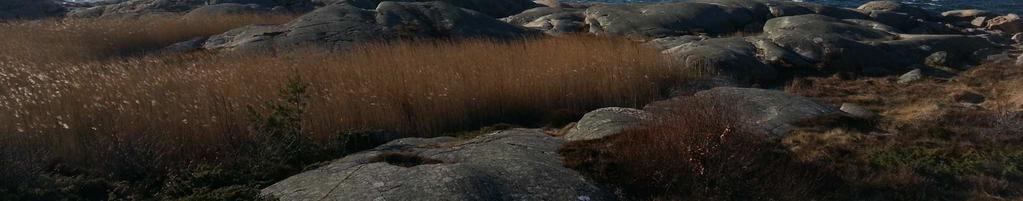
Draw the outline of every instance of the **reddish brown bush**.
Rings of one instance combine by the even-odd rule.
[[[777,143],[767,140],[757,133],[746,131],[735,126],[736,120],[731,118],[725,104],[678,99],[676,107],[661,114],[662,118],[637,129],[632,129],[607,139],[570,143],[561,149],[567,166],[581,171],[599,181],[606,182],[624,191],[626,197],[645,199],[690,200],[809,200],[826,198],[816,192],[835,189],[840,183],[814,166],[802,164],[793,159],[785,149]]]

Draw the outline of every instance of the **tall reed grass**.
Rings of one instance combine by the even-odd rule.
[[[673,83],[686,78],[655,50],[627,40],[581,37],[496,41],[485,40],[398,42],[366,44],[346,53],[312,49],[277,54],[221,54],[145,55],[145,51],[193,37],[215,33],[243,23],[230,20],[209,24],[183,23],[171,20],[142,23],[135,21],[102,21],[24,22],[0,26],[3,35],[0,60],[0,137],[2,154],[13,156],[0,159],[17,163],[18,169],[33,174],[53,173],[55,169],[71,169],[78,174],[100,175],[114,181],[141,181],[157,188],[177,170],[205,164],[244,164],[258,159],[243,159],[245,144],[255,138],[252,113],[267,113],[264,103],[278,99],[288,80],[298,80],[306,85],[300,124],[302,135],[322,143],[352,131],[387,130],[406,136],[430,137],[490,124],[505,122],[539,126],[565,118],[574,118],[590,109],[608,106],[639,106],[660,97]]]

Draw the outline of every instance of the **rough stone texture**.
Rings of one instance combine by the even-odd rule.
[[[210,1],[206,0],[129,0],[119,3],[107,5],[103,5],[75,10],[68,14],[69,17],[80,18],[92,18],[96,17],[117,18],[148,16],[175,15],[188,12],[194,9],[209,5],[224,4],[250,4],[265,8],[269,8],[280,7],[289,12],[300,13],[305,12],[312,9],[312,3],[308,0],[214,0]]]
[[[897,82],[900,84],[907,84],[918,81],[922,79],[923,79],[923,73],[921,69],[916,69],[902,75],[899,77]]]
[[[843,103],[840,108],[840,110],[854,117],[866,119],[868,119],[876,117],[877,115],[876,113],[862,106],[850,103]]]
[[[524,29],[497,20],[478,12],[464,9],[442,2],[415,3],[403,2],[383,2],[374,10],[368,10],[345,4],[337,4],[324,7],[302,16],[287,24],[276,26],[249,26],[233,30],[210,38],[203,48],[214,50],[241,51],[265,51],[273,49],[313,45],[334,49],[346,49],[357,43],[398,38],[451,38],[474,37],[503,38],[507,39],[523,37],[529,34]]]
[[[558,150],[565,141],[546,135],[541,130],[516,129],[495,132],[466,141],[461,141],[454,138],[436,138],[430,139],[412,138],[400,139],[371,150],[348,156],[323,167],[296,175],[263,189],[262,194],[276,196],[284,201],[295,200],[430,200],[447,201],[470,200],[563,200],[567,201],[580,200],[615,200],[612,195],[573,170],[563,167]],[[374,158],[386,153],[400,153],[441,161],[441,163],[405,167],[383,162],[375,162]]]
[[[66,9],[55,2],[50,0],[0,0],[0,20],[22,19],[27,20],[59,16],[66,12]]]
[[[624,130],[631,128],[643,121],[652,119],[652,115],[645,111],[637,109],[614,107],[604,108],[592,111],[584,115],[574,128],[569,131],[563,138],[568,141],[578,141],[599,139],[620,133]]]
[[[965,9],[963,10],[952,10],[941,13],[942,16],[949,20],[962,21],[971,21],[978,17],[993,17],[998,15],[996,14],[985,10],[971,9]]]
[[[1011,34],[1023,32],[1023,20],[1018,15],[1014,14],[1008,14],[1010,15],[996,17],[987,21],[987,26],[989,29],[998,30]]]
[[[1023,33],[1016,33],[1018,34],[1014,34],[1011,38],[1015,43],[1019,44],[1023,44]]]
[[[686,35],[682,36],[676,36],[664,37],[651,40],[647,42],[647,44],[656,48],[660,50],[667,50],[672,48],[681,46],[685,44],[704,40],[711,39],[711,37],[703,35]]]
[[[897,36],[887,32],[863,26],[823,15],[810,14],[795,16],[774,18],[767,21],[764,27],[764,37],[784,48],[791,50],[817,66],[819,71],[830,72],[858,72],[865,67],[885,67],[893,65],[886,62],[888,56],[878,48],[861,42],[884,41],[893,39]]]
[[[1023,55],[1020,55],[1016,60],[1015,64],[1019,67],[1023,67]]]
[[[960,65],[966,63],[979,62],[985,58],[984,51],[989,50],[998,49],[1002,47],[982,37],[961,35],[901,35],[899,40],[887,41],[877,43],[888,55],[892,56],[890,62],[897,64],[899,66],[910,66],[925,62],[926,58],[937,52],[947,52],[946,61],[953,65]]]
[[[862,10],[867,12],[874,11],[885,11],[903,13],[914,17],[920,19],[931,20],[936,18],[937,14],[931,12],[925,9],[905,4],[895,1],[872,1],[864,4],[856,9]]]
[[[758,57],[768,64],[776,67],[789,68],[807,68],[812,66],[812,63],[811,63],[798,54],[782,47],[770,40],[763,38],[749,38],[749,40],[753,40],[753,44],[758,48]]]
[[[859,11],[851,9],[828,6],[814,3],[780,1],[779,1],[770,1],[766,3],[774,17],[780,17],[801,15],[808,14],[818,14],[840,19],[868,19],[867,15]]]
[[[481,12],[496,18],[500,18],[518,14],[529,9],[530,9],[542,6],[530,0],[319,0],[318,3],[328,5],[346,3],[360,8],[369,9],[377,8],[378,4],[386,1],[405,2],[422,2],[441,1],[460,7]]]
[[[971,25],[975,26],[976,27],[986,27],[987,25],[987,20],[991,18],[989,17],[978,17],[971,21]]]
[[[936,52],[925,58],[925,60],[924,64],[928,66],[935,67],[950,67],[952,62],[950,60],[948,52],[942,51],[938,51],[940,52]]]
[[[586,24],[590,27],[589,32],[597,35],[614,36],[622,36],[638,38],[655,38],[684,35],[697,33],[720,34],[732,33],[743,30],[747,25],[756,23],[759,16],[753,16],[749,10],[738,7],[730,7],[719,4],[687,2],[683,3],[651,4],[640,5],[632,4],[595,5],[589,8],[584,12]]]
[[[879,22],[870,20],[858,19],[844,19],[844,21],[853,23],[861,26],[868,27],[878,30],[884,31],[886,32],[895,34],[904,33],[903,31],[895,27]]]
[[[784,137],[790,134],[795,128],[792,124],[805,120],[833,114],[840,115],[844,114],[837,108],[816,102],[809,98],[789,94],[782,91],[751,88],[720,87],[699,92],[692,96],[692,100],[723,104],[723,107],[732,107],[737,114],[724,114],[737,117],[743,127],[762,131],[770,137]],[[686,103],[672,102],[677,100],[654,102],[643,109],[648,111],[669,110],[672,106]]]
[[[525,27],[539,30],[550,35],[561,35],[575,33],[582,33],[586,32],[585,16],[582,9],[566,8],[560,8],[540,7],[528,10],[522,13],[504,18],[501,20],[513,24]]]
[[[778,76],[778,72],[772,67],[761,62],[758,57],[758,48],[753,44],[740,37],[733,37],[731,38],[717,38],[683,44],[665,51],[670,57],[684,66],[707,73],[729,77],[743,83],[753,84],[774,81]]]
[[[208,5],[191,10],[183,16],[186,19],[198,20],[224,16],[227,15],[250,15],[266,13],[270,13],[270,8],[262,7],[256,4],[247,4],[227,3],[222,4]]]

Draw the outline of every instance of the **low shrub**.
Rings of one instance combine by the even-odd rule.
[[[662,112],[660,119],[605,139],[569,143],[560,150],[568,167],[578,170],[590,177],[619,189],[627,199],[652,200],[819,200],[828,199],[827,195],[818,192],[837,190],[841,182],[816,166],[799,162],[779,143],[767,140],[766,135],[749,131],[736,127],[736,120],[724,115],[729,113],[725,103],[712,103],[683,99],[679,100],[669,112]]]

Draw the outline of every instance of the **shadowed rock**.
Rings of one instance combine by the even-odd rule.
[[[481,12],[482,13],[498,18],[505,17],[517,14],[529,9],[541,6],[530,0],[319,0],[320,3],[328,5],[343,3],[366,9],[372,9],[377,7],[381,3],[386,1],[403,2],[424,2],[439,1],[448,3],[460,7]]]
[[[368,151],[350,155],[318,169],[298,174],[264,189],[263,194],[277,197],[284,201],[295,200],[436,200],[440,201],[481,200],[511,201],[524,200],[615,200],[612,195],[573,170],[563,167],[558,150],[565,141],[547,135],[539,130],[516,129],[495,132],[465,142],[454,138],[434,138],[430,139],[412,138],[400,139]]]
[[[497,20],[478,12],[464,9],[442,2],[415,3],[399,2],[386,2],[381,4],[374,10],[368,10],[345,4],[332,5],[318,9],[284,25],[274,26],[260,25],[238,28],[210,38],[203,48],[214,50],[241,51],[264,51],[281,48],[289,48],[305,46],[316,46],[334,49],[345,49],[359,43],[400,38],[501,38],[505,39],[525,37],[528,33],[523,29]]]
[[[665,53],[671,56],[673,60],[692,70],[729,77],[741,82],[749,84],[761,83],[774,81],[778,76],[777,71],[772,67],[765,64],[758,59],[758,48],[744,38],[738,37],[730,38],[717,38],[688,43],[666,50]]]
[[[716,34],[732,33],[744,30],[745,26],[756,23],[760,16],[755,16],[748,10],[740,8],[724,6],[719,4],[686,2],[686,3],[651,4],[639,5],[596,5],[589,8],[584,12],[586,24],[590,27],[589,32],[597,35],[612,36],[624,36],[638,38],[655,38],[699,33]]]
[[[66,9],[54,1],[48,0],[0,0],[0,20],[10,20],[14,19],[25,20],[37,19],[49,17],[54,17],[62,15],[66,12]]]
[[[129,0],[119,3],[78,9],[74,10],[68,14],[69,17],[80,18],[93,18],[97,17],[116,18],[125,18],[145,16],[179,15],[207,5],[228,4],[252,5],[264,8],[268,11],[278,6],[281,10],[296,13],[301,13],[312,9],[314,5],[308,0],[206,0]],[[214,10],[223,9],[234,9],[236,8],[213,7]]]

